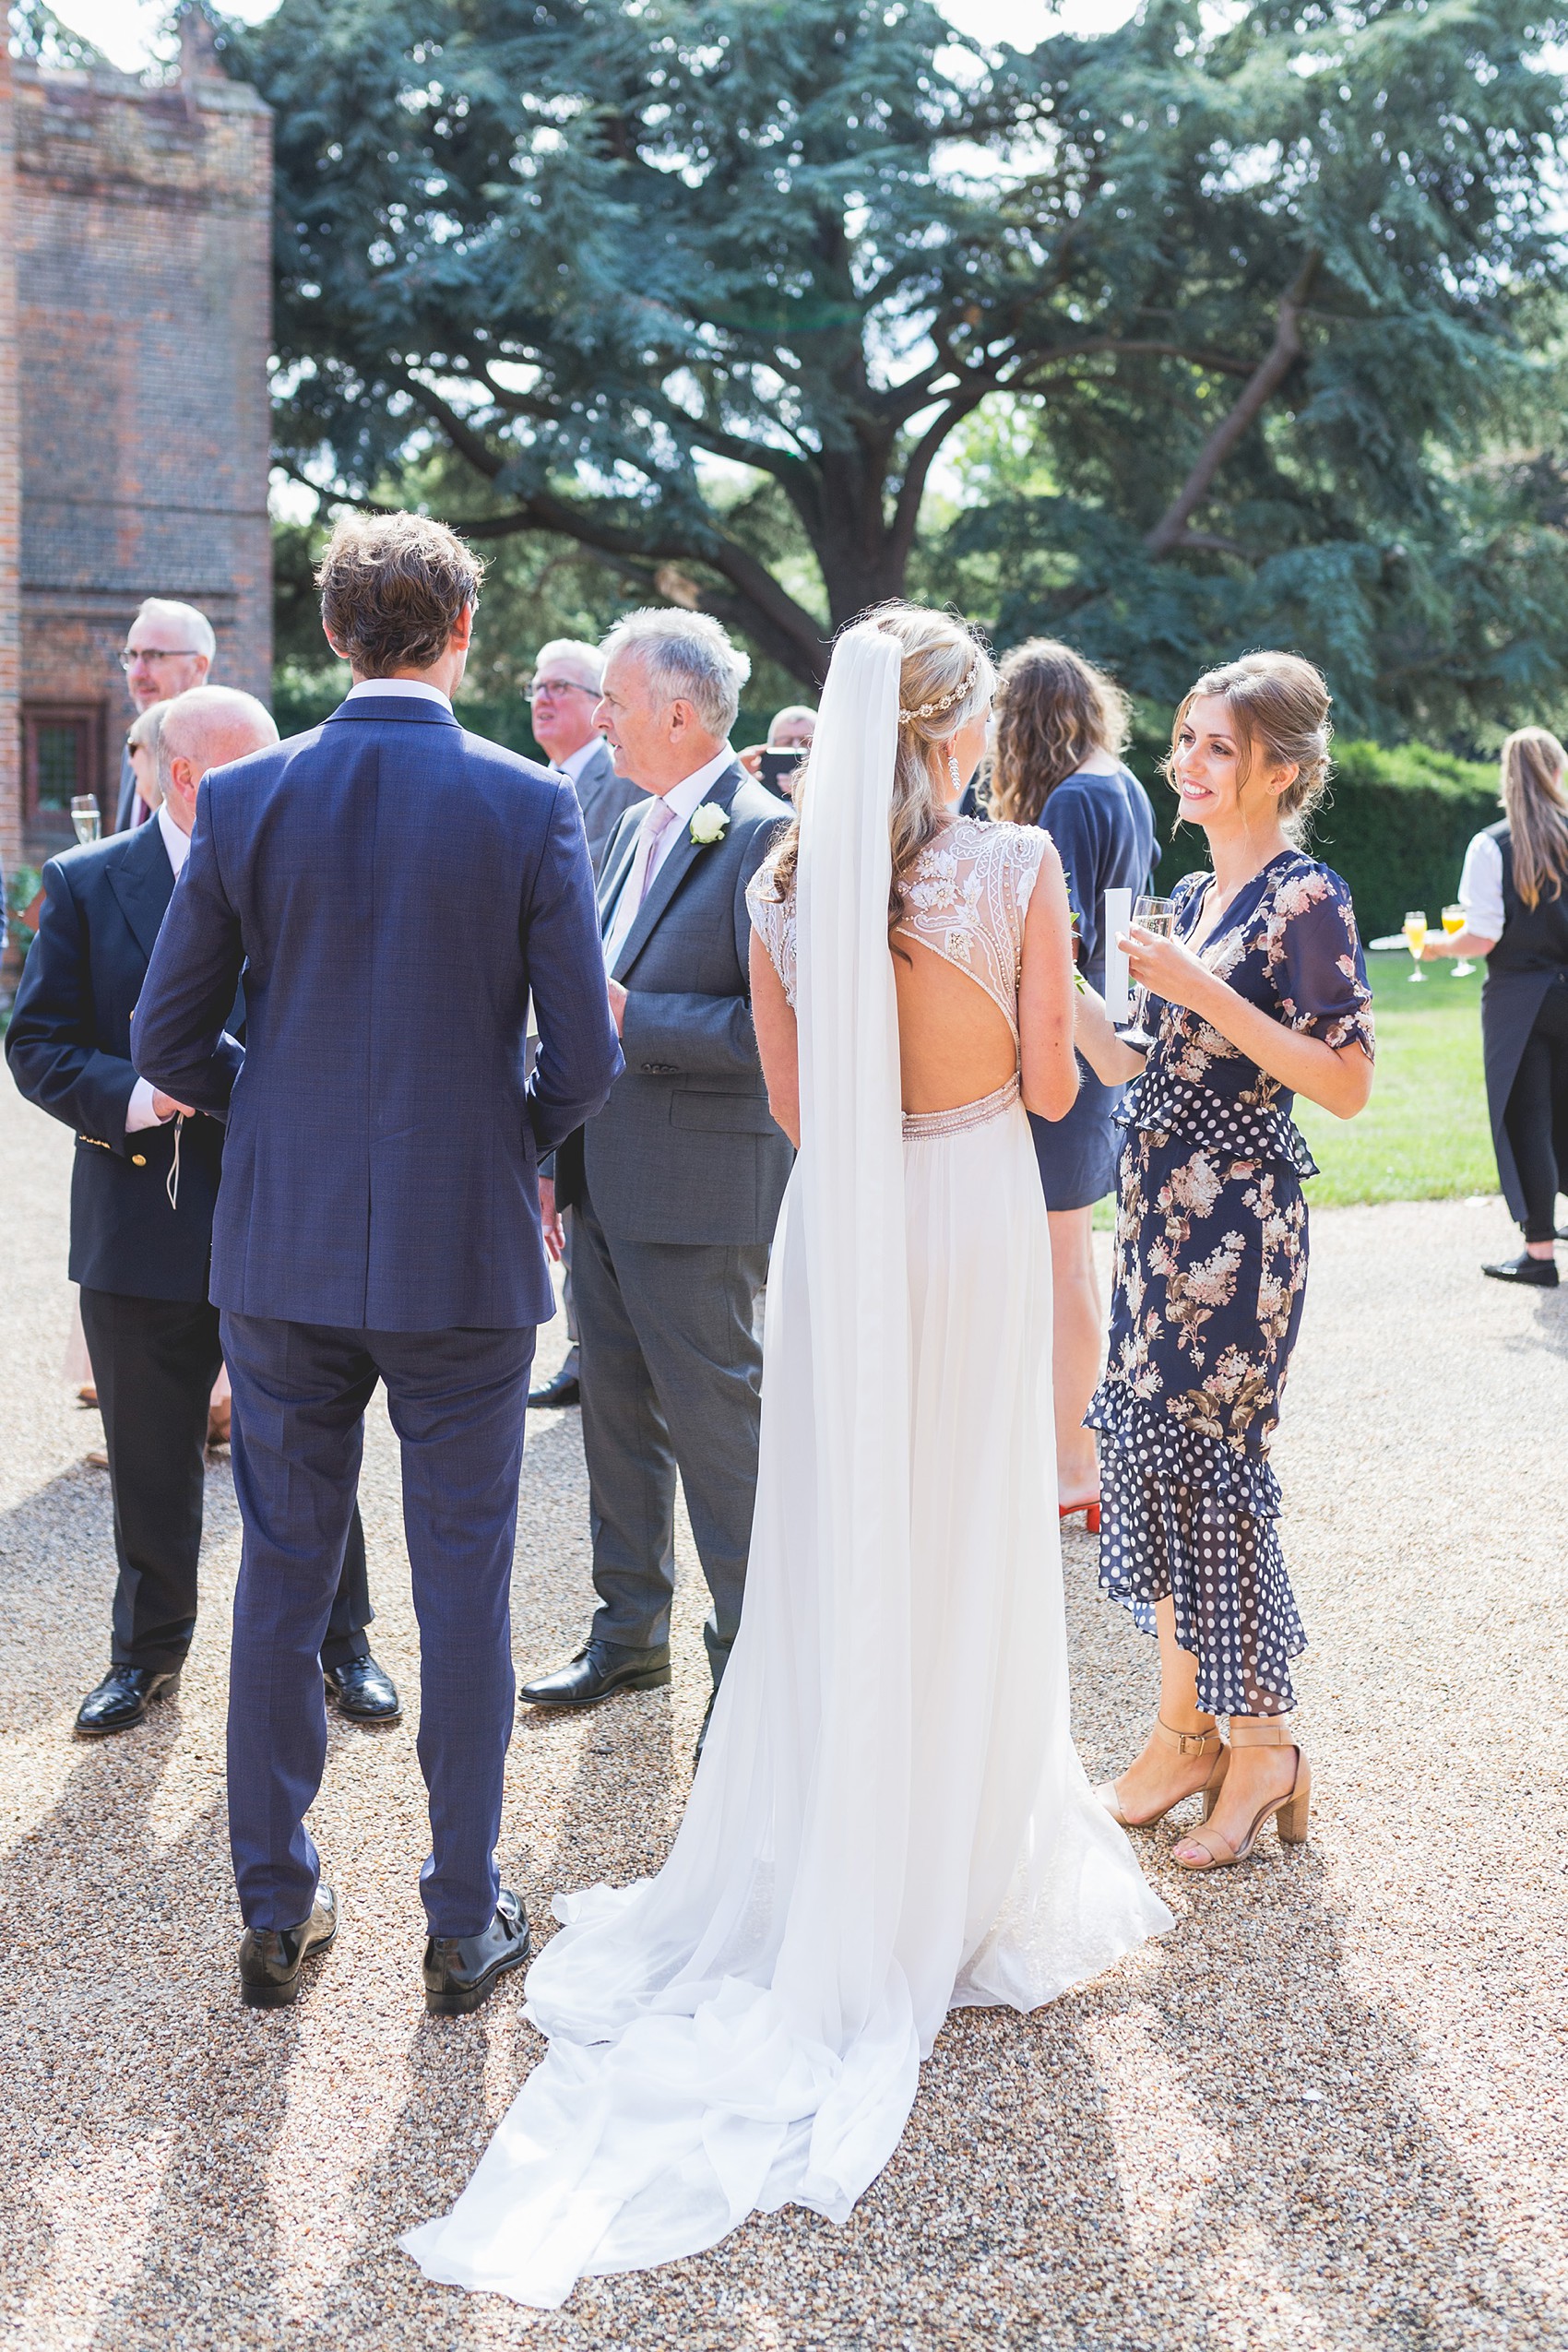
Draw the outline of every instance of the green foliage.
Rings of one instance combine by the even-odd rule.
[[[264,26],[227,32],[227,57],[274,105],[278,124],[279,426],[291,463],[341,494],[363,499],[447,452],[451,504],[483,538],[545,532],[602,568],[619,597],[698,597],[798,678],[819,676],[830,629],[909,580],[973,583],[972,607],[1009,639],[1047,625],[1116,660],[1137,692],[1171,701],[1206,660],[1268,638],[1324,659],[1346,719],[1366,733],[1473,728],[1550,690],[1568,613],[1558,468],[1539,418],[1552,387],[1527,354],[1554,331],[1562,255],[1550,209],[1564,88],[1538,60],[1565,20],[1524,0],[1249,0],[1226,10],[1154,0],[1116,33],[982,52],[921,0],[287,0]],[[1004,484],[933,559],[918,542],[931,468],[955,434],[1001,398],[1026,403],[1036,480],[1021,497]]]

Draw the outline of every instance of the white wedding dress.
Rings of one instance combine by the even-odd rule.
[[[647,2268],[710,2248],[753,2212],[798,2203],[841,2222],[894,2152],[916,2094],[919,2067],[952,2006],[1044,2004],[1171,1923],[1088,1784],[1070,1738],[1051,1386],[1051,1276],[1046,1210],[1017,1081],[983,1101],[932,1119],[902,1119],[895,984],[886,932],[898,646],[865,624],[839,639],[822,703],[794,897],[786,908],[754,895],[754,916],[798,1010],[802,1143],[780,1216],[767,1292],[760,1467],[744,1611],[682,1828],[656,1880],[556,1898],[562,1928],[529,1970],[527,2013],[551,2038],[454,2210],[401,2240],[430,2277],[553,2308],[582,2275]],[[1015,1025],[1023,920],[1044,840],[1038,830],[959,824],[925,854],[914,882],[910,929],[987,988]]]

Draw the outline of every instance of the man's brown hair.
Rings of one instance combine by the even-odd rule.
[[[383,677],[396,670],[429,668],[445,650],[465,608],[477,604],[484,564],[452,530],[425,516],[403,514],[380,517],[348,515],[339,520],[316,572],[324,623],[360,676]]]

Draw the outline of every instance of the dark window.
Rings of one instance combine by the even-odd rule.
[[[113,810],[105,804],[101,759],[102,717],[101,706],[29,705],[23,710],[26,824],[40,836],[65,841],[74,838],[69,804],[74,796],[90,793],[99,800],[105,832],[113,825]]]

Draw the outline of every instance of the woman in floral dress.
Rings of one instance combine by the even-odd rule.
[[[1146,1748],[1101,1799],[1125,1826],[1149,1826],[1186,1796],[1204,1794],[1204,1826],[1178,1839],[1174,1859],[1195,1870],[1242,1860],[1271,1813],[1288,1843],[1306,1836],[1311,1774],[1287,1720],[1296,1704],[1289,1664],[1306,1645],[1275,1529],[1280,1502],[1267,1451],[1300,1322],[1307,1269],[1307,1218],[1301,1182],[1316,1170],[1289,1113],[1297,1092],[1346,1119],[1364,1107],[1372,1085],[1372,1003],[1347,885],[1293,842],[1327,780],[1330,700],[1321,674],[1300,658],[1264,652],[1205,675],[1178,711],[1169,770],[1185,819],[1205,828],[1214,868],[1178,885],[1175,936],[1164,942],[1137,928],[1128,937],[1132,977],[1151,990],[1148,1061],[1116,1038],[1098,995],[1080,998],[1078,1046],[1107,1084],[1137,1075],[1125,1116],[1109,1365],[1087,1418],[1101,1438],[1101,1585],[1160,1640],[1161,1699]]]

